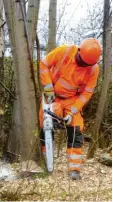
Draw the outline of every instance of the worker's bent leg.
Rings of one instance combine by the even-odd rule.
[[[69,171],[73,170],[76,171],[80,171],[82,167],[83,163],[83,148],[82,150],[83,142],[83,137],[82,133],[84,125],[83,120],[83,118],[80,113],[77,113],[77,114],[73,116],[73,119],[71,125],[67,127],[68,140],[67,145],[67,158],[69,167]]]
[[[83,136],[80,130],[80,127],[78,126],[72,127],[74,126],[68,126],[67,129],[68,140],[67,141],[67,152],[66,150],[68,165],[69,171],[80,171],[83,163],[83,153],[82,149],[83,141]]]

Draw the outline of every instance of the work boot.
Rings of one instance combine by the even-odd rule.
[[[70,171],[69,174],[70,179],[75,180],[80,180],[81,179],[80,172],[78,171]]]

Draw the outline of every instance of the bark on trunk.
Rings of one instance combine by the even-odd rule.
[[[111,48],[112,40],[111,31],[112,19],[112,15],[110,15],[108,21],[108,23],[106,25],[106,30],[105,28],[106,36],[106,40],[105,44],[106,44],[104,48],[104,56],[103,54],[104,60],[104,78],[102,88],[102,90],[99,102],[98,110],[96,116],[95,123],[93,129],[93,140],[91,144],[90,145],[88,153],[88,158],[92,158],[94,155],[97,145],[98,142],[100,137],[99,134],[100,124],[101,124],[104,112],[104,109],[107,98],[107,94],[109,86],[111,75],[111,66],[112,62]],[[105,2],[108,2],[108,0],[105,0]],[[109,13],[110,13],[108,9],[107,11]],[[105,14],[106,16],[106,13]]]
[[[27,28],[29,41],[31,54],[33,55],[34,42],[36,38],[36,32],[37,26],[38,16],[39,12],[40,0],[29,0],[28,3],[27,19]]]
[[[16,99],[14,105],[12,119],[13,119],[12,122],[13,123],[12,127],[12,131],[11,135],[9,139],[8,146],[8,148],[7,148],[9,152],[13,153],[18,155],[19,153],[20,144],[21,128],[21,123],[20,106],[20,100],[19,85],[18,68],[17,70],[18,63],[18,59],[17,54],[15,47],[16,37],[14,29],[15,23],[14,10],[14,6],[13,6],[11,1],[10,0],[8,1],[4,1],[4,6],[6,15],[6,19],[8,27],[9,33],[11,44],[11,46],[13,54],[13,66],[15,77],[15,81]]]
[[[16,78],[18,78],[19,98],[20,104],[21,124],[21,142],[20,146],[21,154],[21,160],[23,161],[31,159],[34,159],[35,155],[36,143],[37,121],[36,117],[37,117],[36,113],[36,109],[35,96],[33,83],[31,79],[30,64],[27,46],[27,43],[25,35],[24,24],[22,13],[19,2],[14,0],[4,0],[4,4],[6,15],[7,25],[8,23],[10,37],[11,41],[13,57],[15,66],[15,70]],[[11,17],[12,14],[13,16],[14,25],[13,23],[13,29],[10,28],[12,28],[9,22],[9,18]],[[14,38],[14,39],[11,38],[13,32]],[[8,8],[8,4],[10,8],[9,10]]]
[[[49,31],[48,46],[48,52],[49,52],[56,47],[56,14],[57,4],[57,0],[50,0],[49,9]]]
[[[3,14],[3,4],[2,0],[0,2],[0,81],[3,82],[4,78],[4,47],[3,32],[2,28],[3,20],[2,21]],[[3,118],[3,114],[4,102],[3,104],[4,90],[3,88],[0,84],[0,133],[2,136],[2,130]]]

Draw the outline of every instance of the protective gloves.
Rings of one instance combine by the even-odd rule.
[[[67,122],[66,123],[68,126],[72,121],[72,115],[69,114],[65,116],[63,120]]]
[[[46,86],[44,88],[44,94],[47,98],[47,100],[49,103],[53,102],[53,101],[55,98],[54,89],[52,85],[53,84]]]
[[[63,120],[66,121],[66,125],[67,125],[71,124],[73,116],[74,115],[79,111],[77,110],[79,109],[75,108],[72,107],[70,112],[68,112],[68,113],[64,118]]]

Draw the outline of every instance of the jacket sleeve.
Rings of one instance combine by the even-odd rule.
[[[93,94],[94,90],[96,86],[99,73],[99,66],[97,65],[93,72],[91,74],[87,84],[85,87],[84,92],[81,93],[78,97],[76,101],[72,107],[71,110],[72,113],[74,113],[78,111],[81,111],[83,107],[90,99]]]
[[[66,47],[64,46],[60,46],[56,48],[47,55],[40,63],[40,76],[41,82],[44,87],[46,86],[48,89],[48,87],[52,87],[52,82],[49,70],[50,70],[51,67],[57,64],[57,63],[63,55]]]

